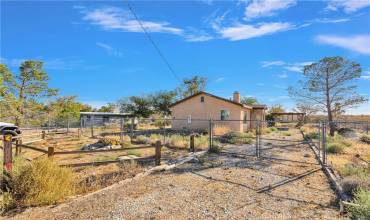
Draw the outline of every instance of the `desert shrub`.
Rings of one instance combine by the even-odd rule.
[[[171,120],[160,119],[156,119],[153,124],[155,126],[161,128],[168,126],[171,124]]]
[[[269,128],[271,132],[275,132],[279,130],[275,127],[269,127]]]
[[[360,137],[360,141],[367,144],[370,144],[370,135],[363,135]]]
[[[231,132],[221,137],[222,142],[224,142],[234,144],[249,144],[251,143],[253,138],[253,134],[251,133],[235,132]]]
[[[70,195],[74,193],[75,182],[75,176],[71,169],[60,167],[50,159],[46,158],[40,158],[28,163],[23,163],[18,169],[13,171],[11,180],[10,181],[10,196],[11,206],[33,206],[54,204]]]
[[[140,144],[148,144],[150,143],[150,139],[147,137],[143,135],[140,135],[136,137],[136,142]]]
[[[224,135],[230,132],[232,130],[228,127],[223,125],[215,125],[213,128],[213,134],[216,135]]]
[[[355,193],[354,197],[353,202],[355,205],[349,207],[352,214],[355,219],[370,219],[370,191],[368,190],[362,189],[358,189]]]
[[[220,142],[214,141],[213,144],[212,148],[209,149],[209,152],[212,153],[217,153],[217,154],[221,152],[223,148]]]
[[[284,136],[292,136],[292,133],[288,131],[283,131],[280,133]]]
[[[173,147],[182,148],[188,148],[189,146],[189,138],[187,136],[177,135],[171,135],[169,138],[168,145]]]
[[[344,145],[343,145],[339,143],[329,143],[327,146],[327,151],[328,153],[337,154],[342,154],[344,151]]]
[[[356,166],[352,164],[346,164],[340,169],[340,173],[344,176],[356,176],[362,179],[366,179],[370,178],[370,170],[366,168],[358,166]]]

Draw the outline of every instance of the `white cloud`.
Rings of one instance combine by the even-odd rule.
[[[263,61],[261,62],[261,66],[265,68],[265,67],[274,66],[281,66],[285,64],[285,62],[283,61],[277,60],[279,61]]]
[[[288,78],[288,75],[285,73],[280,74],[276,75],[280,78]]]
[[[101,48],[105,50],[110,56],[121,57],[125,56],[124,55],[123,53],[115,49],[111,46],[107,44],[98,42],[97,41],[96,45]]]
[[[185,40],[191,42],[201,42],[208,41],[213,39],[215,38],[206,32],[205,31],[194,28],[188,28],[186,31],[186,33],[184,35]]]
[[[216,79],[216,82],[220,83],[218,82],[222,82],[227,78],[224,77],[220,77]]]
[[[370,0],[330,0],[328,3],[327,9],[330,10],[335,11],[339,9],[343,9],[346,13],[350,13],[355,12],[363,8],[370,6]]]
[[[320,35],[316,36],[315,40],[320,43],[327,44],[347,49],[363,54],[365,54],[369,55],[370,53],[370,35],[358,35],[345,37],[332,35]]]
[[[295,63],[289,64],[286,66],[284,66],[284,68],[290,71],[295,72],[303,72],[303,70],[304,66],[312,64],[314,62],[299,62]]]
[[[315,19],[311,22],[322,23],[341,23],[351,21],[351,19],[349,18],[335,18],[337,19],[333,18],[318,18],[316,19]]]
[[[363,71],[363,76],[362,74],[361,78],[366,80],[370,80],[370,69],[367,71]]]
[[[251,3],[246,6],[245,11],[245,18],[248,19],[262,17],[270,16],[274,15],[277,11],[281,10],[286,9],[296,4],[296,0],[253,0]]]
[[[287,70],[294,72],[302,72],[304,66],[312,64],[314,62],[309,61],[303,62],[289,63],[282,61],[262,61],[260,65],[264,68],[272,66],[280,66]],[[285,74],[281,74],[277,76],[280,78],[285,78],[289,77]]]
[[[273,22],[271,23],[260,23],[256,25],[238,24],[234,26],[221,28],[218,30],[222,37],[228,39],[232,41],[242,40],[268,35],[275,33],[289,30],[295,27],[291,24],[286,22]]]
[[[41,61],[44,63],[44,67],[45,69],[49,69],[58,70],[58,69],[63,70],[70,70],[78,68],[89,69],[99,67],[97,66],[92,66],[86,65],[85,61],[80,59],[72,58],[60,58],[46,59],[42,57],[37,57],[25,59],[26,58],[15,58],[9,59],[2,57],[0,57],[0,62],[10,67],[19,67],[24,61],[29,60],[34,60]]]
[[[143,32],[141,27],[139,23],[126,11],[116,7],[106,7],[88,11],[84,11],[85,15],[83,19],[106,30],[118,30],[128,32]],[[147,31],[149,32],[168,33],[178,35],[182,35],[183,31],[182,29],[170,26],[170,23],[166,22],[157,22],[141,20],[141,22]]]

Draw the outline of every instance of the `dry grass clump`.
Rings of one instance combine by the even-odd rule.
[[[59,166],[50,159],[46,158],[40,158],[29,163],[23,162],[12,172],[12,177],[9,181],[9,188],[10,190],[6,197],[6,203],[4,208],[45,205],[54,204],[61,200],[65,199],[68,196],[73,194],[75,189],[75,176],[72,170],[68,168],[63,168]]]
[[[370,144],[370,135],[363,135],[360,137],[360,141],[366,144]]]
[[[100,139],[99,141],[104,144],[107,145],[120,145],[124,147],[132,146],[131,145],[131,138],[129,136],[125,135],[124,135],[122,139],[122,142],[120,136],[108,136]]]
[[[189,138],[188,136],[176,135],[171,135],[169,138],[167,145],[171,147],[182,148],[188,148],[189,146]]]
[[[207,136],[201,135],[203,136],[196,136],[194,140],[194,144],[196,149],[201,149],[203,150],[208,148],[209,146],[209,137]]]
[[[121,180],[134,177],[138,173],[142,172],[144,169],[142,166],[138,165],[136,161],[127,161],[116,164],[106,165],[107,171],[103,172],[97,172],[96,174],[92,175],[82,178],[78,184],[77,191],[79,194],[83,194],[97,190],[108,186],[118,182]],[[95,169],[92,166],[91,169]],[[114,166],[119,166],[117,167]]]
[[[215,125],[213,129],[213,134],[216,135],[224,135],[230,132],[232,130],[228,127],[223,125]]]

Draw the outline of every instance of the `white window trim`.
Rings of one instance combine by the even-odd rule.
[[[187,117],[187,123],[190,124],[192,123],[192,117],[193,116],[189,115]]]

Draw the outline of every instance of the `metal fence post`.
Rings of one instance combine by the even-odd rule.
[[[261,122],[257,121],[255,123],[256,127],[255,125],[256,133],[255,132],[256,136],[256,157],[259,158],[260,156],[260,148],[259,150],[260,146],[259,147],[260,143],[260,136],[259,138],[260,132],[260,123]]]
[[[94,117],[95,116],[91,115],[90,120],[91,134],[92,139],[94,136]]]
[[[124,124],[124,120],[122,117],[120,120],[120,142],[123,143],[123,132],[124,128],[123,130]]]
[[[323,122],[322,131],[322,146],[323,150],[322,148],[323,154],[323,164],[326,165],[327,163],[327,153],[326,138],[327,123],[325,122]]]
[[[4,171],[3,169],[4,174],[8,173],[12,171],[12,135],[10,134],[5,134],[3,137],[3,146],[4,158],[3,163]]]
[[[42,131],[42,135],[41,135],[43,140],[47,139],[46,138],[46,134],[44,130]]]
[[[213,147],[213,132],[212,119],[210,119],[209,122],[209,149],[210,151]]]
[[[130,131],[130,138],[132,143],[133,138],[133,134],[134,124],[134,120],[136,119],[132,118],[131,117]]]
[[[322,130],[322,126],[321,122],[322,124],[321,120],[318,125],[318,132],[317,130],[318,136],[318,152],[319,160],[321,160],[321,146]]]

